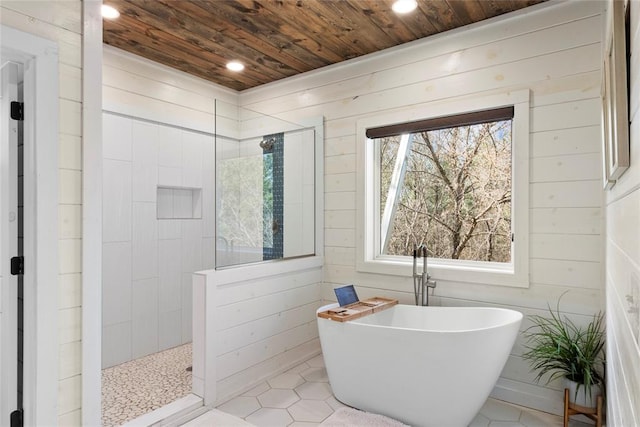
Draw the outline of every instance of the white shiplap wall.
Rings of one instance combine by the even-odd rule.
[[[103,59],[103,107],[105,111],[111,112],[197,131],[213,134],[215,129],[215,100],[223,101],[226,111],[237,105],[237,92],[207,82],[203,80],[135,56],[126,53],[118,49],[105,45]]]
[[[316,310],[320,305],[320,287],[322,280],[321,260],[314,257],[242,267],[236,270],[212,270],[194,275],[194,358],[193,362],[194,392],[205,398],[205,404],[219,404],[256,386],[267,379],[312,357],[320,352],[316,319]],[[202,319],[208,316],[211,320],[205,323]],[[209,384],[205,384],[205,378],[211,378]],[[207,373],[214,371],[213,378]]]
[[[82,220],[81,207],[82,155],[81,109],[82,59],[81,55],[82,35],[81,9],[83,4],[79,1],[59,2],[3,1],[0,5],[0,23],[37,36],[57,42],[59,51],[59,132],[58,145],[59,193],[58,216],[59,256],[58,296],[59,318],[59,381],[57,401],[59,425],[80,425],[81,387],[81,230]]]
[[[606,206],[606,272],[608,355],[608,424],[614,426],[625,426],[640,425],[640,227],[640,115],[639,110],[640,98],[638,90],[640,83],[640,10],[636,2],[630,2],[631,42],[631,73],[630,77],[631,93],[629,117],[631,121],[630,138],[631,166],[607,194]]]
[[[356,122],[362,118],[402,110],[408,113],[421,104],[527,89],[531,91],[530,188],[530,287],[525,289],[439,281],[433,303],[445,305],[495,305],[514,308],[527,315],[544,313],[548,303],[553,305],[563,292],[570,291],[563,299],[562,310],[581,323],[603,307],[603,200],[600,182],[600,98],[601,2],[570,2],[547,4],[428,39],[240,93],[241,107],[292,120],[311,115],[325,115],[325,284],[322,296],[332,300],[334,284],[355,283],[362,296],[388,295],[409,304],[413,297],[411,279],[362,273],[356,270],[356,202],[359,189],[356,185],[356,144],[362,143],[362,135],[356,135]],[[527,364],[521,357],[523,343],[520,337],[493,395],[509,401],[560,414],[562,401],[559,383],[536,384]]]

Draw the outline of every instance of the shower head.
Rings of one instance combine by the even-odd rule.
[[[259,145],[263,150],[267,150],[268,151],[272,149],[275,142],[275,140],[274,138],[270,138],[268,139],[263,139],[259,144]]]

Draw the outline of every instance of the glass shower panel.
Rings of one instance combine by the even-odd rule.
[[[314,128],[307,128],[254,112],[225,105],[216,102],[216,268],[287,258],[313,255],[315,251],[315,133]]]

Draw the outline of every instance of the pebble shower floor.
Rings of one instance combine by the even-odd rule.
[[[161,407],[190,393],[192,386],[192,373],[186,369],[192,365],[192,344],[187,344],[170,349],[102,370],[102,425],[106,427],[118,426],[124,423]]]

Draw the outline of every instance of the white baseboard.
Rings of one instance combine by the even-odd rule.
[[[563,414],[563,393],[560,391],[502,378],[499,379],[491,394],[491,397],[511,403],[540,411],[562,416]]]

